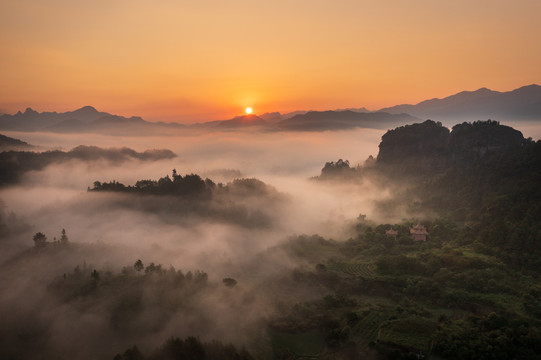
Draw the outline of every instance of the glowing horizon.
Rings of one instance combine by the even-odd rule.
[[[180,3],[162,0],[152,4],[139,0],[131,1],[80,3],[56,0],[45,3],[34,0],[0,3],[0,82],[0,112],[11,113],[30,107],[38,111],[69,111],[88,105],[107,112],[127,116],[140,116],[149,121],[193,122],[231,118],[242,113],[248,103],[260,113],[363,107],[372,110],[405,103],[414,104],[433,97],[442,98],[464,90],[472,91],[484,87],[499,91],[507,91],[534,83],[541,84],[541,48],[533,45],[541,42],[537,19],[541,9],[541,2],[535,0],[478,2],[457,1],[453,3],[376,1],[330,3],[322,0],[310,1],[260,3],[240,0],[229,3]]]

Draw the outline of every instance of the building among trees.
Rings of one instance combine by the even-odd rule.
[[[426,241],[428,233],[425,227],[426,226],[420,225],[419,223],[411,228],[410,229],[410,234],[411,234],[414,241]]]
[[[391,229],[386,230],[385,234],[387,235],[385,236],[392,237],[396,242],[396,239],[397,241],[398,231],[391,228]]]

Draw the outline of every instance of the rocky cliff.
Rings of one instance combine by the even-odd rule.
[[[383,135],[379,148],[379,153],[377,159],[378,164],[385,165],[393,165],[393,169],[401,170],[411,173],[418,171],[427,171],[440,172],[452,165],[466,166],[482,159],[492,153],[523,146],[525,140],[521,132],[507,126],[501,125],[495,121],[478,121],[471,123],[463,123],[454,126],[451,132],[439,122],[428,120],[422,123],[403,126],[389,131]]]

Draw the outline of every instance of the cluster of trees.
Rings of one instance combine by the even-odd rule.
[[[157,180],[138,180],[134,186],[127,186],[114,180],[110,182],[103,182],[95,181],[92,188],[88,188],[88,191],[103,191],[122,192],[140,194],[167,195],[186,197],[195,197],[198,199],[210,199],[212,194],[218,192],[222,194],[238,195],[243,197],[256,196],[271,196],[274,198],[279,198],[276,190],[258,179],[252,178],[248,178],[236,179],[225,185],[221,183],[216,184],[212,180],[207,178],[203,180],[199,175],[195,174],[179,175],[174,168],[171,177],[168,175]]]
[[[539,328],[533,327],[528,322],[511,315],[491,313],[484,316],[471,316],[464,320],[454,323],[448,320],[442,323],[437,335],[437,340],[434,351],[445,358],[468,359],[493,359],[497,360],[518,359],[537,359],[541,353],[541,333]]]
[[[68,237],[67,237],[65,229],[62,229],[60,238],[58,241],[55,236],[52,242],[48,242],[47,236],[43,233],[41,232],[37,232],[33,237],[34,244],[36,248],[40,248],[48,246],[49,244],[54,245],[64,245],[68,244]]]
[[[127,275],[132,275],[134,269],[137,274],[144,273],[144,275],[156,275],[162,277],[166,277],[173,278],[177,282],[181,283],[185,281],[190,282],[201,284],[205,284],[208,279],[208,273],[199,270],[193,271],[188,271],[185,275],[181,270],[177,270],[171,265],[167,270],[160,264],[157,265],[152,262],[147,266],[145,267],[142,261],[139,258],[134,264],[132,268],[128,267],[124,267],[122,270],[122,274]]]
[[[171,266],[166,269],[161,265],[152,263],[146,266],[139,260],[132,266],[126,266],[118,273],[105,269],[98,269],[85,263],[81,266],[77,266],[73,272],[57,278],[47,286],[48,290],[57,300],[70,305],[74,311],[79,311],[83,314],[94,311],[115,331],[121,334],[128,332],[135,336],[144,336],[157,331],[168,326],[169,321],[176,315],[196,311],[199,297],[203,294],[208,287],[208,275],[202,271],[188,271],[184,273]]]
[[[335,162],[333,161],[324,163],[326,164],[321,171],[320,179],[339,177],[347,177],[351,176],[355,174],[355,168],[351,168],[348,160],[339,159]]]
[[[194,174],[190,174],[183,176],[179,175],[174,168],[171,177],[168,175],[157,180],[140,180],[136,182],[135,186],[127,186],[121,183],[114,181],[102,183],[98,181],[94,182],[93,188],[89,188],[89,191],[105,191],[128,192],[144,194],[165,195],[190,196],[200,196],[210,195],[212,191],[216,186],[214,182],[208,178],[204,180],[198,175]]]
[[[232,344],[224,344],[217,341],[207,342],[203,342],[199,339],[195,337],[188,337],[184,339],[176,338],[172,338],[166,341],[165,344],[158,349],[153,351],[149,356],[144,356],[136,346],[126,350],[124,353],[116,355],[112,360],[167,360],[172,359],[209,360],[252,360],[253,358],[244,348],[239,350]]]

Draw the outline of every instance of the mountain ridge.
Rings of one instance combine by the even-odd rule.
[[[210,121],[187,125],[178,123],[150,122],[136,116],[126,117],[99,111],[95,108],[87,105],[75,110],[62,113],[54,112],[38,112],[27,106],[24,112],[18,111],[15,115],[6,114],[0,115],[0,130],[25,131],[45,131],[63,133],[103,133],[115,135],[134,134],[170,134],[172,130],[189,129],[202,129],[219,130],[241,128],[262,128],[281,131],[312,131],[341,130],[359,127],[383,129],[422,119],[432,119],[437,121],[454,122],[494,119],[500,121],[537,120],[541,121],[541,85],[531,84],[506,92],[496,91],[483,87],[473,91],[462,91],[444,98],[427,99],[416,104],[405,104],[382,108],[376,111],[370,111],[365,108],[351,108],[320,111],[295,111],[284,114],[277,112],[266,113],[259,115],[244,115],[225,120]]]
[[[541,120],[541,86],[532,84],[509,91],[503,92],[491,90],[485,87],[472,91],[464,91],[442,98],[435,98],[422,101],[414,105],[406,104],[383,108],[379,110],[391,113],[407,113],[413,116],[443,121],[457,121],[466,120],[471,121],[481,119],[495,118],[499,120]]]
[[[304,114],[298,114],[289,119],[283,120],[277,123],[278,128],[285,130],[308,131],[337,130],[342,130],[360,127],[366,128],[385,129],[414,121],[419,121],[419,119],[408,114],[392,114],[385,112],[359,112],[350,110],[338,111],[329,110],[327,111],[311,111]]]

